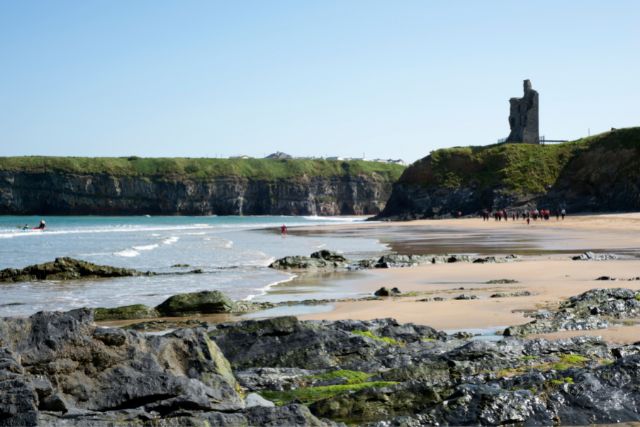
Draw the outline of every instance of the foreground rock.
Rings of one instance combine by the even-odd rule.
[[[38,313],[26,319],[0,318],[0,426],[64,425],[81,426],[106,425],[147,425],[151,426],[188,425],[221,425],[225,426],[248,425],[326,425],[299,404],[276,408],[256,406],[247,409],[229,364],[217,346],[201,328],[180,330],[161,336],[148,336],[134,332],[96,327],[89,310],[76,310],[65,313]]]
[[[299,321],[290,317],[219,325],[210,328],[210,334],[230,360],[240,384],[249,390],[279,403],[297,401],[306,404],[314,415],[360,425],[389,426],[522,424],[534,425],[605,423],[640,420],[640,395],[636,392],[640,382],[640,346],[612,348],[598,338],[575,338],[553,342],[544,340],[523,341],[511,338],[496,343],[465,340],[447,336],[430,328],[408,324],[402,325],[392,320],[323,322]]]
[[[556,311],[540,310],[531,315],[537,319],[524,325],[511,326],[504,331],[504,335],[511,336],[544,333],[573,330],[588,330],[608,328],[611,322],[627,319],[640,318],[640,292],[624,288],[613,288],[609,289],[593,289],[577,296],[572,297],[562,303]]]
[[[555,341],[508,338],[498,342],[472,341],[464,333],[452,337],[425,326],[400,324],[390,318],[370,321],[300,321],[293,317],[222,324],[178,330],[161,336],[150,336],[136,332],[95,327],[89,310],[77,310],[66,313],[39,313],[27,319],[0,318],[0,426],[13,425],[95,426],[100,425],[177,426],[312,426],[335,425],[330,419],[354,425],[389,426],[522,424],[529,425],[613,423],[640,420],[640,345],[612,347],[594,336]],[[596,293],[595,300],[605,296]]]
[[[94,278],[106,278],[148,275],[154,274],[150,272],[142,272],[135,270],[94,264],[89,262],[67,257],[62,257],[46,263],[33,265],[20,269],[9,268],[0,271],[0,282],[17,282],[41,280],[70,280]]]

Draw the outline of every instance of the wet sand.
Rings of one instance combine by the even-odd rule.
[[[301,319],[367,319],[391,317],[401,322],[413,322],[446,330],[457,329],[492,328],[525,323],[531,320],[523,315],[526,311],[557,305],[560,301],[593,288],[618,287],[640,289],[640,281],[596,281],[601,276],[628,278],[640,276],[640,214],[573,216],[564,221],[532,222],[531,226],[518,222],[496,223],[474,219],[419,221],[400,223],[374,223],[332,226],[295,231],[305,233],[363,234],[369,237],[374,235],[400,252],[433,254],[446,253],[508,254],[513,252],[524,254],[523,260],[511,263],[483,264],[459,263],[370,271],[351,284],[362,295],[370,294],[382,286],[398,288],[411,296],[372,301],[338,302],[333,311],[301,315]],[[640,326],[627,326],[587,332],[615,342],[626,343],[640,341]],[[573,261],[568,257],[588,250],[605,251],[623,255],[623,259],[608,261]],[[531,296],[488,298],[494,292],[513,292],[518,290],[531,291]],[[517,284],[492,285],[485,282],[497,279],[517,279]],[[477,296],[477,300],[452,300],[462,293]],[[445,301],[417,301],[434,296],[445,297]],[[556,336],[568,336],[576,333],[560,333]]]

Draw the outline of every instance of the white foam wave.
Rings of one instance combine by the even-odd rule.
[[[170,231],[193,230],[218,228],[208,224],[195,224],[193,225],[167,226],[146,226],[128,225],[105,227],[91,227],[59,229],[48,229],[44,231],[37,230],[19,231],[6,231],[0,232],[0,238],[30,237],[35,236],[48,236],[55,235],[78,234],[107,233],[128,233],[137,232],[160,231]]]
[[[133,249],[137,251],[150,251],[160,246],[157,244],[148,244],[150,245],[133,246]]]
[[[135,257],[140,255],[140,253],[134,249],[127,249],[117,252],[115,252],[114,255],[124,257]]]
[[[166,245],[170,245],[176,243],[179,239],[180,238],[176,236],[172,236],[168,238],[167,238],[162,241],[162,243]]]
[[[289,282],[295,279],[298,276],[294,274],[289,274],[289,277],[281,280],[270,283],[265,286],[261,288],[254,289],[261,293],[255,294],[251,294],[244,298],[245,301],[250,301],[256,298],[256,297],[266,295],[269,290],[275,286],[280,284]]]
[[[330,221],[350,223],[353,222],[364,222],[366,219],[366,217],[341,217],[333,216],[335,217],[317,216],[306,216],[302,217],[306,220],[313,221],[327,222]]]

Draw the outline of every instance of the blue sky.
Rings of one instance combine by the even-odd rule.
[[[380,1],[372,0],[224,1],[101,0],[85,1],[0,1],[0,155],[164,156],[223,157],[238,154],[262,156],[278,150],[297,155],[331,155],[402,158],[411,162],[442,146],[491,144],[508,134],[508,98],[522,95],[522,80],[529,77],[541,96],[541,133],[551,138],[571,139],[617,127],[640,125],[640,1]]]

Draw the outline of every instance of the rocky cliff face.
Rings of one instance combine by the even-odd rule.
[[[570,212],[587,211],[629,211],[640,210],[640,128],[621,129],[573,142],[554,145],[502,144],[483,147],[467,147],[438,150],[408,167],[395,185],[387,205],[379,217],[401,219],[426,218],[451,215],[459,211],[466,215],[477,213],[483,209],[524,208],[535,206],[550,209],[567,208]]]
[[[203,179],[161,176],[119,176],[99,173],[85,174],[61,172],[11,171],[0,171],[0,214],[92,214],[113,215],[120,214],[211,215],[361,215],[376,214],[381,211],[390,194],[392,183],[386,176],[377,174],[316,177],[302,177],[275,180],[243,178],[238,176],[218,177]]]

